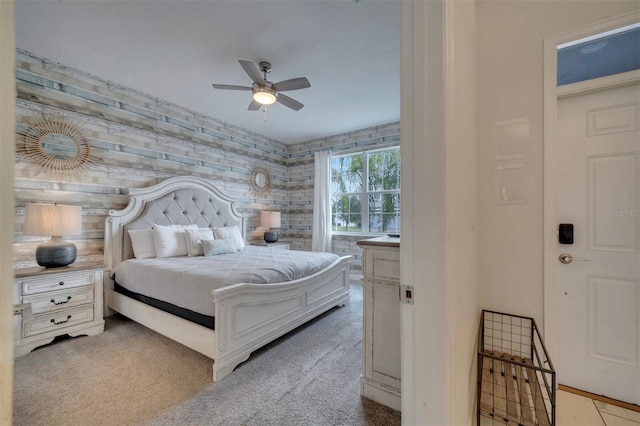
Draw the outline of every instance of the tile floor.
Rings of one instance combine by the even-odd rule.
[[[640,412],[636,412],[626,409],[564,391],[558,390],[556,397],[556,422],[557,426],[640,426]]]
[[[640,426],[640,412],[636,412],[561,390],[558,390],[556,397],[556,426]],[[504,425],[504,423],[481,417],[481,426],[495,426]]]

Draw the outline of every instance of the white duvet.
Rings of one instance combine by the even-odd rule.
[[[110,274],[117,283],[130,291],[168,302],[204,315],[214,316],[214,310],[212,290],[218,288],[239,283],[276,283],[294,280],[313,274],[325,268],[339,258],[337,254],[273,249],[256,246],[248,246],[242,252],[205,257],[206,256],[138,259],[129,259],[119,264]]]

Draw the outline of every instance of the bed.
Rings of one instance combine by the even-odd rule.
[[[275,275],[268,278],[266,284],[248,272],[232,279],[228,277],[207,293],[208,297],[194,297],[208,305],[192,309],[203,313],[200,321],[167,309],[161,296],[154,294],[149,297],[153,303],[145,299],[144,290],[128,292],[119,285],[119,271],[135,269],[126,265],[163,263],[161,259],[135,259],[129,230],[149,230],[155,225],[195,225],[199,228],[238,227],[242,236],[246,235],[245,219],[237,210],[233,199],[224,194],[208,180],[187,176],[170,178],[154,186],[129,190],[129,203],[124,209],[110,211],[105,224],[105,262],[109,270],[105,277],[105,315],[117,312],[198,352],[213,360],[213,382],[218,381],[231,373],[236,366],[248,359],[252,352],[331,308],[348,304],[350,296],[349,276],[350,256],[325,257],[323,267],[288,276]],[[282,259],[296,257],[294,252],[250,246],[241,253],[209,257],[219,263],[227,256],[237,256],[228,264],[235,265],[243,264],[239,256],[257,256],[262,262],[277,263]],[[168,259],[177,264],[178,271],[161,274],[184,289],[182,277],[188,272],[204,270],[205,257],[189,257]],[[129,279],[132,283],[145,281],[134,274]]]

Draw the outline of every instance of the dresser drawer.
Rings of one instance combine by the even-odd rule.
[[[365,275],[372,279],[378,279],[395,281],[399,282],[400,278],[400,255],[398,250],[392,250],[376,249],[374,250],[367,250],[366,266],[368,270]]]
[[[71,326],[87,322],[93,321],[94,317],[94,305],[89,305],[72,309],[67,309],[46,314],[36,316],[30,321],[23,322],[23,337],[27,337],[55,330],[59,330]]]
[[[22,286],[22,295],[34,294],[69,288],[91,285],[94,284],[95,276],[93,272],[82,271],[84,272],[73,273],[57,274],[50,276],[41,276],[26,278],[19,280]]]
[[[72,288],[72,289],[47,293],[39,293],[32,295],[28,295],[23,297],[22,303],[31,303],[33,314],[45,313],[50,311],[70,308],[76,306],[94,303],[94,286],[88,286],[86,287]]]

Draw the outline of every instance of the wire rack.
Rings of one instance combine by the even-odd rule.
[[[509,425],[530,426],[555,426],[556,374],[534,319],[527,317],[483,310],[480,325],[478,357],[477,426]]]

